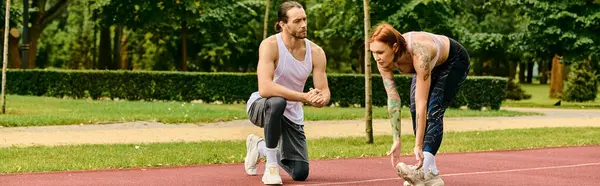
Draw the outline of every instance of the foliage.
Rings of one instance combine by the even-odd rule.
[[[472,65],[475,74],[480,75],[508,76],[510,65],[518,62],[523,61],[524,54],[521,43],[522,37],[526,30],[527,19],[522,16],[522,11],[502,4],[502,1],[491,1],[472,0],[468,1],[460,1],[456,2],[452,5],[454,10],[457,11],[456,20],[456,29],[457,36],[456,40],[460,41],[468,50],[474,65]],[[505,11],[510,8],[514,11]]]
[[[123,26],[127,44],[127,59],[132,70],[178,70],[183,58],[182,39],[187,40],[187,70],[210,72],[255,72],[258,59],[258,47],[262,39],[265,0],[207,0],[158,0],[154,1],[134,0],[96,0],[91,1],[69,1],[67,11],[48,24],[40,39],[37,68],[59,68],[90,69],[94,67],[90,62],[98,50],[98,40],[94,43],[94,33],[98,32],[100,27]],[[556,54],[563,55],[566,63],[578,62],[589,57],[596,63],[600,57],[599,37],[600,29],[600,4],[593,4],[591,0],[576,1],[520,0],[379,0],[370,2],[371,25],[375,26],[384,21],[393,25],[402,33],[410,31],[426,31],[448,36],[462,43],[467,49],[471,57],[474,75],[507,76],[517,63],[528,62],[537,62],[541,71],[548,70],[550,58]],[[361,73],[364,67],[363,30],[363,2],[356,0],[299,0],[305,7],[308,18],[308,38],[325,49],[328,62],[327,71],[339,73]],[[272,0],[268,21],[268,35],[274,34],[273,25],[276,21],[277,9],[284,0]],[[22,29],[20,14],[22,6],[18,0],[13,5],[11,23]],[[99,13],[97,18],[92,17],[94,11]],[[115,42],[112,34],[110,41]]]
[[[141,0],[134,0],[130,1],[112,1],[102,8],[103,24],[120,24],[132,29],[135,34],[134,54],[139,61],[135,61],[134,69],[155,70],[173,70],[176,61],[181,61],[181,33],[183,29],[188,30],[188,58],[187,65],[191,71],[245,71],[248,67],[247,59],[255,58],[261,34],[259,27],[260,23],[259,14],[262,2],[254,0],[239,1],[229,0],[202,1],[194,0],[166,1],[153,2]]]
[[[567,87],[565,99],[567,101],[582,102],[595,100],[598,92],[598,79],[596,70],[592,68],[591,63],[588,61],[575,64],[571,67],[571,72],[569,75],[569,79],[567,83]]]
[[[513,0],[511,1],[506,1],[506,3],[524,11],[526,17],[530,20],[527,26],[528,31],[524,37],[526,50],[537,53],[541,57],[551,59],[555,53],[563,57],[566,63],[581,61],[591,56],[598,57],[600,54],[600,46],[597,42],[600,38],[597,33],[600,33],[600,4],[594,4],[592,0],[574,1],[567,1],[563,0],[559,1],[541,0]]]
[[[56,20],[52,22],[45,28],[39,41],[37,65],[43,68],[87,69],[94,68],[92,63],[93,49],[93,30],[94,22],[88,21],[92,19],[91,6],[90,2],[78,1],[74,1],[69,4],[65,13],[60,15]]]
[[[507,87],[504,98],[506,101],[506,99],[511,100],[526,100],[531,98],[532,96],[531,94],[527,94],[522,88],[520,85],[511,80],[509,80],[507,86]]]
[[[10,13],[9,18],[10,18],[9,22],[9,26],[14,27],[21,24],[22,20],[22,6],[21,2],[19,2],[15,3],[15,1],[11,2]],[[2,20],[2,31],[4,28],[4,23],[6,12],[6,1],[4,1],[0,3],[0,20]],[[20,6],[21,8],[18,7]]]
[[[321,46],[324,50],[328,57],[328,71],[332,72],[349,73],[361,72],[360,69],[364,68],[364,30],[363,26],[364,22],[364,18],[362,6],[363,2],[347,0],[332,0],[314,4],[307,9],[308,19],[309,38]],[[376,18],[371,17],[372,21]]]

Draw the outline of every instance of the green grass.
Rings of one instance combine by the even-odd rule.
[[[502,106],[517,107],[525,107],[548,108],[559,108],[582,109],[596,109],[600,108],[600,91],[595,101],[585,102],[567,102],[563,100],[561,103],[561,106],[553,106],[560,99],[555,99],[549,98],[549,84],[521,84],[521,86],[525,92],[532,95],[532,98],[527,100],[513,101],[515,100],[507,100],[503,102]]]
[[[247,118],[244,104],[223,105],[174,102],[115,101],[107,100],[83,100],[63,99],[47,97],[21,96],[10,95],[7,98],[7,115],[0,115],[0,126],[37,126],[83,124],[124,122],[133,121],[154,121],[166,123],[190,123],[224,121],[243,119]],[[335,108],[329,107],[321,109],[305,106],[305,115],[307,120],[319,120],[362,119],[364,115],[364,108]],[[503,110],[493,111],[448,110],[445,117],[473,117],[506,116],[535,115],[538,113],[529,113]],[[377,119],[387,119],[387,108],[374,108],[373,116]],[[410,117],[408,110],[404,109],[402,113],[402,117]]]
[[[241,140],[233,141],[182,143],[124,144],[102,145],[88,145],[45,147],[20,147],[0,148],[0,173],[31,172],[108,169],[154,167],[205,164],[242,163],[245,155],[245,142]],[[588,127],[586,128],[546,128],[490,131],[452,132],[445,134],[440,153],[523,149],[549,147],[594,145],[600,145],[600,127]],[[375,136],[374,144],[370,145],[365,144],[363,137],[326,138],[316,139],[308,141],[310,160],[322,159],[384,156],[391,144],[391,136]],[[402,137],[403,142],[402,151],[405,155],[412,150],[414,142],[414,136],[410,135]]]

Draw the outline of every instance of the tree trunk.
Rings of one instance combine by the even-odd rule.
[[[362,50],[358,50],[359,55],[358,56],[358,60],[356,61],[358,65],[357,66],[357,73],[364,74],[365,72],[365,66],[364,61],[365,63],[365,57],[369,58],[372,56],[369,56],[365,55],[365,51],[364,49]],[[363,45],[356,46],[356,48],[365,47]],[[355,48],[355,47],[351,47],[354,48]]]
[[[360,74],[364,74],[366,72],[364,71],[365,53],[364,48],[361,47],[363,47],[361,44],[360,49],[364,49],[362,50],[358,50],[359,56],[358,54],[357,65],[358,63],[356,72]]]
[[[19,50],[19,32],[16,28],[12,28],[11,30],[11,34],[9,36],[9,63],[10,63],[9,67],[19,69],[21,68],[21,58]]]
[[[549,65],[548,61],[550,60],[544,60],[542,61],[541,61],[538,67],[538,70],[540,78],[540,84],[548,84],[549,74]]]
[[[270,0],[266,0],[265,11],[264,23],[263,34],[263,39],[266,39],[267,35],[268,21],[269,13],[268,15],[269,11],[271,2]]]
[[[561,56],[555,55],[552,61],[551,79],[550,86],[550,95],[549,93],[550,98],[557,98],[562,96],[563,94],[563,80],[564,64],[560,63]]]
[[[525,83],[525,77],[526,67],[526,63],[522,62],[520,62],[519,65],[519,83]]]
[[[114,35],[113,42],[113,58],[112,63],[113,61],[115,68],[113,69],[120,69],[122,61],[121,58],[121,43],[123,30],[121,26],[119,25],[115,25]]]
[[[476,61],[473,66],[474,70],[473,68],[474,75],[478,76],[489,75],[488,73],[489,65],[489,60],[484,58],[477,60]]]
[[[30,42],[28,54],[28,67],[29,69],[36,68],[36,60],[38,44],[39,43],[38,41],[42,31],[42,28],[37,27],[39,26],[34,26],[29,29],[29,42]]]
[[[182,43],[182,58],[181,65],[180,67],[181,71],[187,71],[187,38],[188,30],[186,21],[183,21],[182,24],[182,31],[181,35]]]
[[[491,60],[491,59],[488,58],[483,61],[482,71],[482,75],[491,75],[492,71],[491,69],[493,69],[493,64]]]
[[[97,29],[97,24],[93,24],[93,33],[92,52],[92,68],[97,68],[100,66],[98,62],[97,53]],[[93,9],[92,20],[94,22],[98,21],[97,20],[98,9],[94,10]]]
[[[510,80],[514,80],[516,76],[517,67],[517,63],[515,62],[509,62],[509,78]]]
[[[368,144],[373,144],[372,117],[372,96],[371,67],[369,53],[369,45],[368,41],[370,24],[369,4],[369,0],[363,0],[364,6],[364,31],[365,37],[364,41],[365,41],[364,49],[365,77],[365,124],[366,128],[365,130]]]
[[[3,41],[3,54],[2,77],[0,98],[1,105],[2,103],[1,110],[2,114],[6,114],[6,100],[5,98],[6,74],[8,63],[8,46],[9,34],[10,6],[10,0],[6,0],[5,8],[5,24]]]
[[[110,32],[110,28],[105,26],[101,26],[100,31],[100,41],[99,48],[98,65],[99,63],[98,69],[112,69],[112,62],[111,47]]]
[[[533,71],[535,63],[533,62],[529,62],[527,68],[527,83],[532,84],[533,80]]]
[[[121,61],[120,65],[123,70],[129,69],[128,56],[128,48],[127,42],[128,44],[128,38],[126,34],[122,35],[121,44],[121,56],[120,61]]]
[[[27,52],[27,60],[28,68],[36,68],[36,60],[37,52],[38,40],[42,32],[47,25],[53,20],[58,17],[61,13],[65,11],[69,1],[67,0],[59,0],[47,10],[46,6],[47,4],[46,0],[34,0],[30,8],[37,9],[37,12],[33,12],[30,20],[33,20],[33,22],[28,22],[31,24],[31,28],[25,33],[23,37],[27,37],[29,44],[29,49]]]

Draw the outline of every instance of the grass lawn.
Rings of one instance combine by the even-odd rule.
[[[166,123],[190,123],[224,121],[242,119],[247,119],[244,104],[223,105],[174,102],[117,101],[103,100],[84,100],[62,99],[46,97],[7,95],[7,115],[0,115],[0,126],[10,127],[15,126],[36,126],[105,123],[136,121],[154,121]],[[321,120],[362,119],[364,115],[364,108],[342,108],[336,107],[316,108],[305,106],[305,115],[307,120]],[[538,113],[531,113],[501,110],[495,111],[448,110],[445,117],[479,117],[535,115]],[[386,119],[388,114],[386,108],[374,108],[373,115],[375,119]],[[402,109],[402,117],[411,117],[407,109]]]
[[[53,147],[22,147],[0,148],[0,173],[31,172],[108,169],[154,167],[205,164],[242,163],[245,155],[245,140],[228,141],[183,143],[126,144],[61,146]],[[445,133],[440,153],[451,152],[464,152],[498,150],[508,150],[549,147],[593,145],[600,145],[600,127],[589,127],[585,128],[545,128],[509,130],[457,132]],[[310,159],[352,158],[357,157],[384,156],[391,144],[391,136],[375,136],[374,144],[370,145],[364,143],[365,137],[324,138],[311,140],[308,141]],[[402,150],[404,154],[411,151],[414,144],[414,135],[402,136],[403,143]]]
[[[507,100],[503,102],[502,106],[517,107],[529,107],[552,108],[560,108],[583,109],[600,109],[600,91],[595,101],[585,102],[580,103],[576,102],[567,102],[563,100],[561,103],[561,106],[554,106],[555,103],[559,101],[559,99],[553,99],[549,98],[549,85],[537,84],[521,84],[521,86],[525,92],[532,95],[531,99],[525,100],[516,101],[512,100]]]

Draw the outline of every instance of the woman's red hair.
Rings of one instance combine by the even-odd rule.
[[[404,38],[402,36],[400,32],[393,28],[390,24],[386,23],[382,23],[375,27],[375,28],[371,35],[369,39],[369,43],[376,41],[382,42],[387,44],[389,47],[393,49],[393,44],[397,43],[398,45],[398,49],[394,54],[394,60],[392,61],[396,61],[406,50],[406,42]]]

